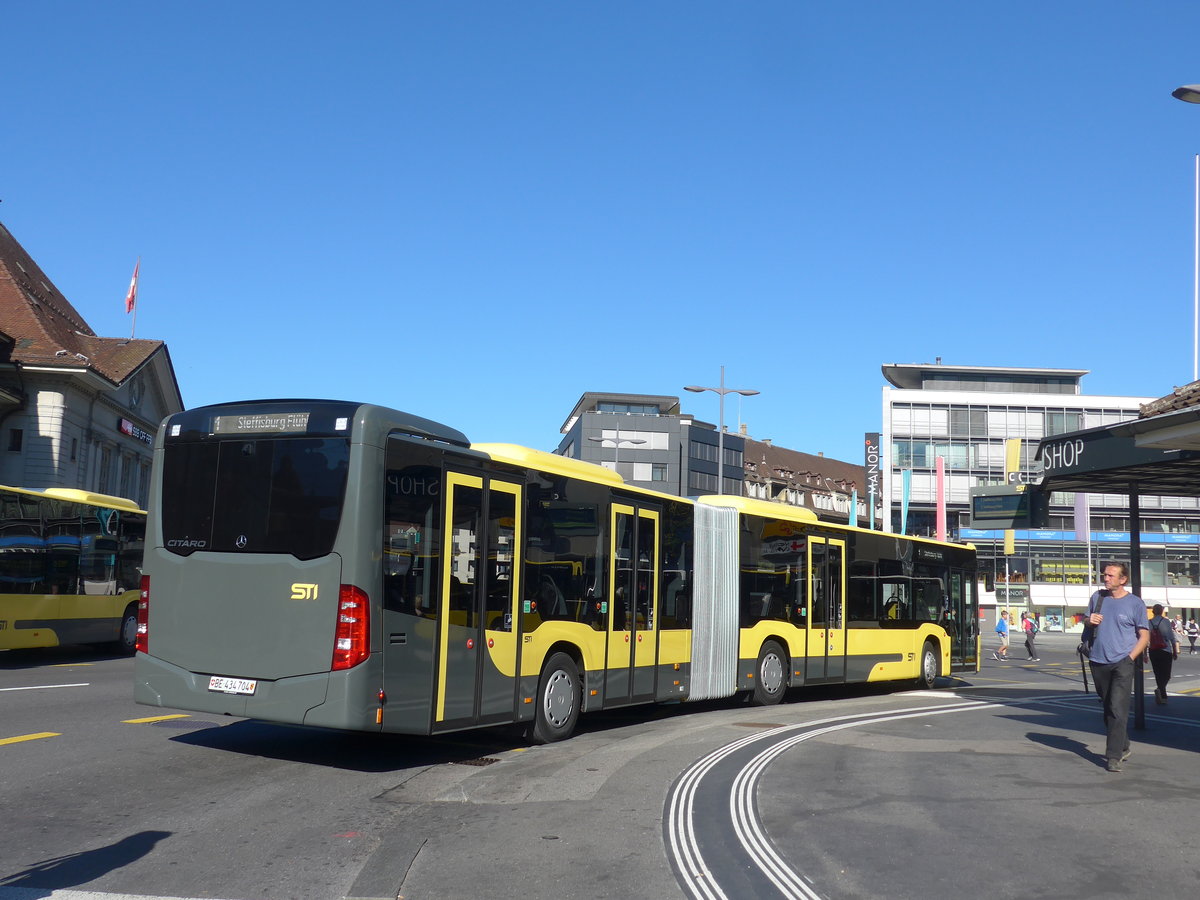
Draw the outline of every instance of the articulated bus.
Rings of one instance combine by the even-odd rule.
[[[638,704],[749,695],[758,704],[778,703],[789,688],[823,684],[896,680],[932,686],[938,676],[978,668],[979,646],[974,548],[820,522],[809,510],[728,495],[686,499],[629,486],[616,473],[593,464],[507,444],[471,444],[462,433],[435,422],[369,404],[295,400],[223,404],[178,413],[163,421],[156,438],[135,670],[135,699],[142,704],[341,729],[424,734],[519,722],[538,743],[569,737],[581,712]]]
[[[132,654],[135,647],[136,617],[146,516],[131,500],[72,489],[53,488],[41,492],[0,486],[0,650],[41,648],[80,643],[106,644],[123,653]]]

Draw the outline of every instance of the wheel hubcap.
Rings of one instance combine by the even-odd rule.
[[[573,706],[573,688],[569,674],[559,670],[553,673],[547,682],[544,699],[544,709],[547,720],[556,727],[560,727],[569,719]]]
[[[764,690],[771,695],[781,690],[783,682],[783,667],[781,658],[773,653],[768,653],[763,659],[760,671],[760,682]]]

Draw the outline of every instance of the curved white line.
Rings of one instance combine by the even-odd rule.
[[[764,741],[777,741],[782,733],[802,731],[806,732],[775,744],[744,767],[735,780],[735,794],[738,782],[743,782],[746,769],[755,765],[759,774],[774,757],[801,741],[823,734],[868,723],[986,708],[1002,704],[971,700],[960,704],[931,706],[891,714],[860,713],[831,717],[754,734],[719,748],[699,760],[683,772],[671,792],[668,804],[668,850],[674,857],[684,880],[683,888],[692,896],[704,900],[729,900],[713,877],[700,849],[694,825],[694,798],[704,778],[718,763],[747,746]],[[787,897],[815,898],[819,896],[792,870],[776,854],[758,825],[753,806],[753,787],[757,780],[757,773],[747,786],[749,800],[742,800],[747,811],[734,813],[738,805],[731,800],[734,829],[743,847],[768,879]],[[800,893],[789,893],[788,887]]]

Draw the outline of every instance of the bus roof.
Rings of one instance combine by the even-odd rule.
[[[696,498],[696,502],[712,506],[726,506],[747,514],[798,522],[818,522],[824,525],[841,530],[880,534],[886,533],[877,530],[822,520],[811,510],[786,504],[730,495],[707,495]],[[939,541],[934,538],[911,535],[902,535],[888,532],[891,536],[911,541],[976,550],[974,544],[965,542]]]
[[[134,502],[126,498],[69,488],[49,488],[42,491],[16,487],[0,485],[0,490],[10,491],[32,496],[45,497],[83,504],[104,507],[124,511],[144,513]]]
[[[726,506],[747,514],[798,522],[819,522],[819,517],[809,509],[785,504],[732,495],[706,495],[696,498],[697,502],[712,506]]]
[[[603,482],[614,485],[624,485],[624,480],[617,473],[602,466],[576,459],[562,456],[509,443],[472,443],[471,449],[485,454],[495,460],[559,475],[580,478],[595,482]]]

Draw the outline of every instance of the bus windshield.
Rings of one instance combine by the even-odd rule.
[[[185,556],[197,551],[291,554],[300,559],[314,559],[331,552],[340,521],[349,460],[349,440],[342,438],[313,438],[301,437],[171,443],[165,449],[162,490],[172,501],[163,505],[162,533],[167,550]]]

